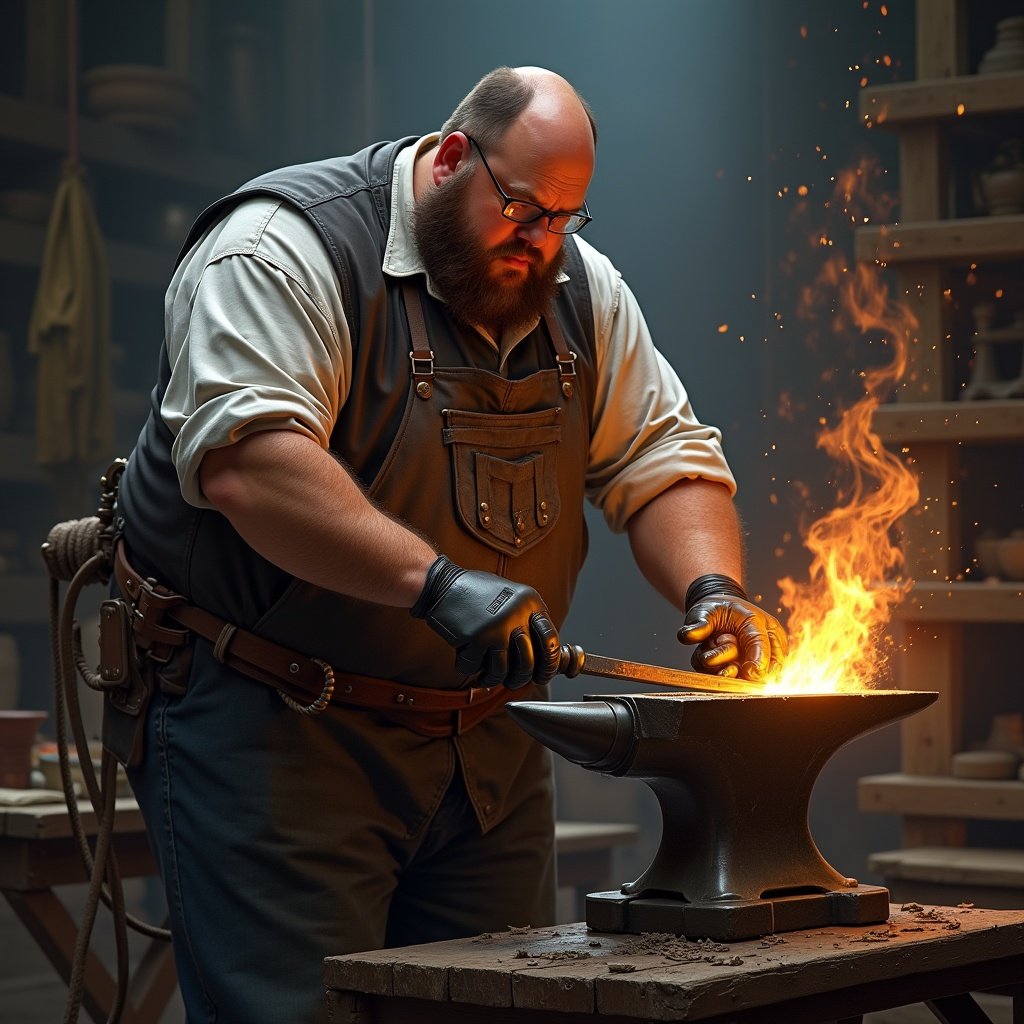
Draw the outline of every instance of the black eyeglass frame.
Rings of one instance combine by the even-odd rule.
[[[548,220],[547,231],[560,235],[576,234],[592,220],[586,200],[584,200],[582,210],[569,213],[562,211],[553,212],[532,201],[515,198],[506,193],[491,169],[478,142],[473,137],[466,135],[467,139],[476,149],[487,172],[504,203],[502,216],[514,223],[526,224],[533,223],[545,216]],[[537,211],[535,215],[525,219],[510,216],[508,211],[514,204]],[[577,218],[581,223],[569,230],[558,230],[554,225],[554,220],[566,217],[570,222]]]

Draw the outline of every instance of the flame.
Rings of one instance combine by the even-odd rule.
[[[863,336],[880,337],[892,356],[883,366],[861,372],[864,395],[843,413],[836,425],[821,430],[816,445],[827,453],[849,479],[838,495],[838,504],[810,525],[803,543],[813,556],[806,581],[780,580],[781,604],[789,613],[790,654],[780,671],[763,684],[767,692],[831,692],[867,689],[886,679],[888,658],[883,633],[895,605],[903,599],[912,582],[898,576],[904,560],[895,531],[897,521],[916,505],[919,491],[916,476],[898,456],[887,451],[872,426],[873,412],[905,374],[908,345],[918,325],[907,305],[891,297],[876,265],[860,264],[848,269],[842,256],[829,256],[813,289],[804,289],[803,306],[835,297],[834,329],[842,333],[852,326]],[[864,167],[839,175],[836,196],[850,221],[860,222],[855,208],[868,176]]]

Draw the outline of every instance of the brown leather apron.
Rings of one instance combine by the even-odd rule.
[[[552,348],[551,366],[514,381],[477,367],[434,365],[416,286],[406,282],[404,294],[413,336],[409,393],[400,427],[368,494],[375,503],[430,539],[439,551],[463,567],[482,569],[534,586],[546,602],[557,627],[564,621],[585,553],[584,484],[589,444],[589,424],[584,402],[575,381],[574,363],[554,316],[544,318]],[[460,689],[473,681],[455,674],[453,648],[407,611],[330,594],[330,613],[338,627],[325,629],[323,647],[315,653],[339,670],[432,687]],[[254,631],[286,645],[301,621],[324,613],[323,593],[297,580]]]

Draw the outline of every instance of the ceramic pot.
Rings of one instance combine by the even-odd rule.
[[[1024,165],[1011,168],[983,171],[980,176],[980,186],[987,213],[992,216],[1024,213]]]
[[[32,765],[32,749],[39,726],[47,717],[47,711],[13,711],[0,711],[0,787],[11,788],[26,788],[30,785]]]
[[[1024,16],[1016,16],[997,21],[995,45],[985,53],[978,67],[978,73],[985,74],[1003,72],[1024,69]]]

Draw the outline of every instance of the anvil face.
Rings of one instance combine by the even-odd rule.
[[[807,809],[813,785],[826,761],[847,741],[927,706],[937,698],[937,693],[908,691],[867,691],[851,693],[768,695],[680,694],[609,695],[568,703],[512,702],[507,709],[522,728],[554,751],[594,772],[644,779],[658,797],[664,820],[662,840],[653,862],[636,881],[623,885],[620,893],[593,894],[587,898],[587,922],[591,927],[614,931],[672,931],[721,939],[739,939],[791,928],[884,920],[888,915],[888,890],[860,885],[832,868],[821,856],[808,830]]]

